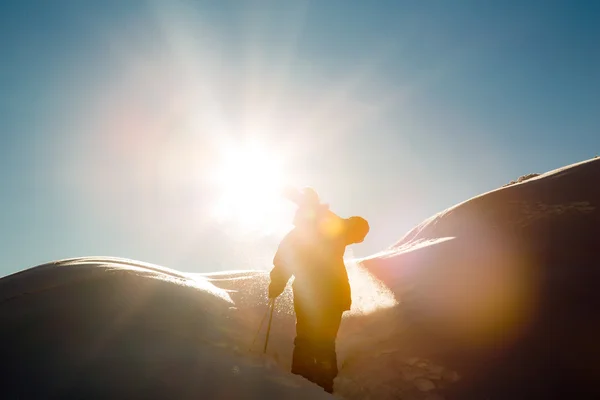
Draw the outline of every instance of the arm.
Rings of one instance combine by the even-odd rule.
[[[366,219],[357,216],[353,216],[346,220],[346,231],[345,233],[346,245],[354,244],[363,242],[370,229],[369,225]]]
[[[275,255],[273,262],[274,266],[270,273],[269,295],[267,296],[270,298],[276,298],[282,293],[292,275],[292,270],[290,264],[291,250],[290,235],[288,234],[282,241]]]

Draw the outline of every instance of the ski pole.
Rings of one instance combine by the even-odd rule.
[[[260,324],[252,342],[251,347],[250,345],[250,350],[252,350],[260,332],[260,330],[261,330],[265,320],[269,311],[269,305],[265,310],[265,312],[261,320]]]
[[[271,328],[272,320],[273,316],[274,306],[275,299],[273,298],[270,303],[271,310],[270,311],[270,316],[267,329],[264,347],[263,353],[266,354],[269,337]]]

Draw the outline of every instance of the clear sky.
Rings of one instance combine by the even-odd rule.
[[[270,260],[294,209],[274,193],[281,183],[314,186],[334,210],[344,216],[361,215],[369,220],[372,230],[365,243],[354,247],[355,255],[367,255],[391,245],[418,222],[449,206],[531,172],[541,172],[593,157],[600,149],[600,1],[356,1],[338,0],[316,1],[53,1],[0,1],[0,276],[54,259],[92,255],[121,256],[195,272],[245,268],[270,268]],[[229,215],[214,211],[228,204]],[[247,149],[259,145],[258,156]]]

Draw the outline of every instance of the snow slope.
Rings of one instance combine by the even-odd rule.
[[[340,373],[335,385],[336,395],[349,399],[465,399],[600,398],[596,383],[600,380],[599,319],[600,249],[600,159],[595,159],[556,170],[532,179],[483,194],[437,214],[407,233],[397,244],[367,259],[347,262],[353,293],[353,308],[344,318],[338,339]],[[277,301],[267,358],[261,356],[265,325],[253,347],[252,342],[266,309],[267,272],[261,271],[231,271],[226,273],[188,274],[134,261],[105,258],[85,258],[47,264],[0,279],[0,351],[8,398],[45,393],[120,398],[143,394],[145,398],[330,398],[315,386],[286,372],[289,368],[294,334],[294,319],[289,288]]]
[[[298,399],[331,397],[321,390],[259,358],[249,356],[247,351],[235,347],[234,336],[241,326],[230,317],[231,300],[227,294],[204,279],[192,279],[174,271],[127,260],[103,258],[82,258],[47,264],[0,279],[0,354],[2,358],[2,398],[87,398],[197,399],[202,398],[283,398]]]
[[[391,333],[389,341],[414,349],[413,353],[433,360],[451,370],[458,371],[459,380],[451,385],[438,385],[438,380],[430,379],[436,386],[436,394],[449,398],[517,399],[522,398],[600,398],[597,382],[600,381],[600,353],[597,339],[600,335],[600,319],[596,313],[600,304],[600,159],[593,159],[555,170],[529,180],[480,195],[448,209],[428,219],[408,233],[396,244],[379,255],[362,261],[365,268],[388,286],[399,300],[405,331]],[[395,379],[362,368],[365,375],[377,376],[379,384],[394,385]],[[375,364],[364,360],[362,366]]]

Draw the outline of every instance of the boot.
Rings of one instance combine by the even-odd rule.
[[[315,359],[309,347],[301,343],[295,345],[293,352],[292,359],[291,373],[302,376],[310,381],[314,381]]]
[[[336,351],[323,351],[318,353],[313,374],[314,382],[323,388],[327,393],[333,393],[334,380],[338,373]]]

